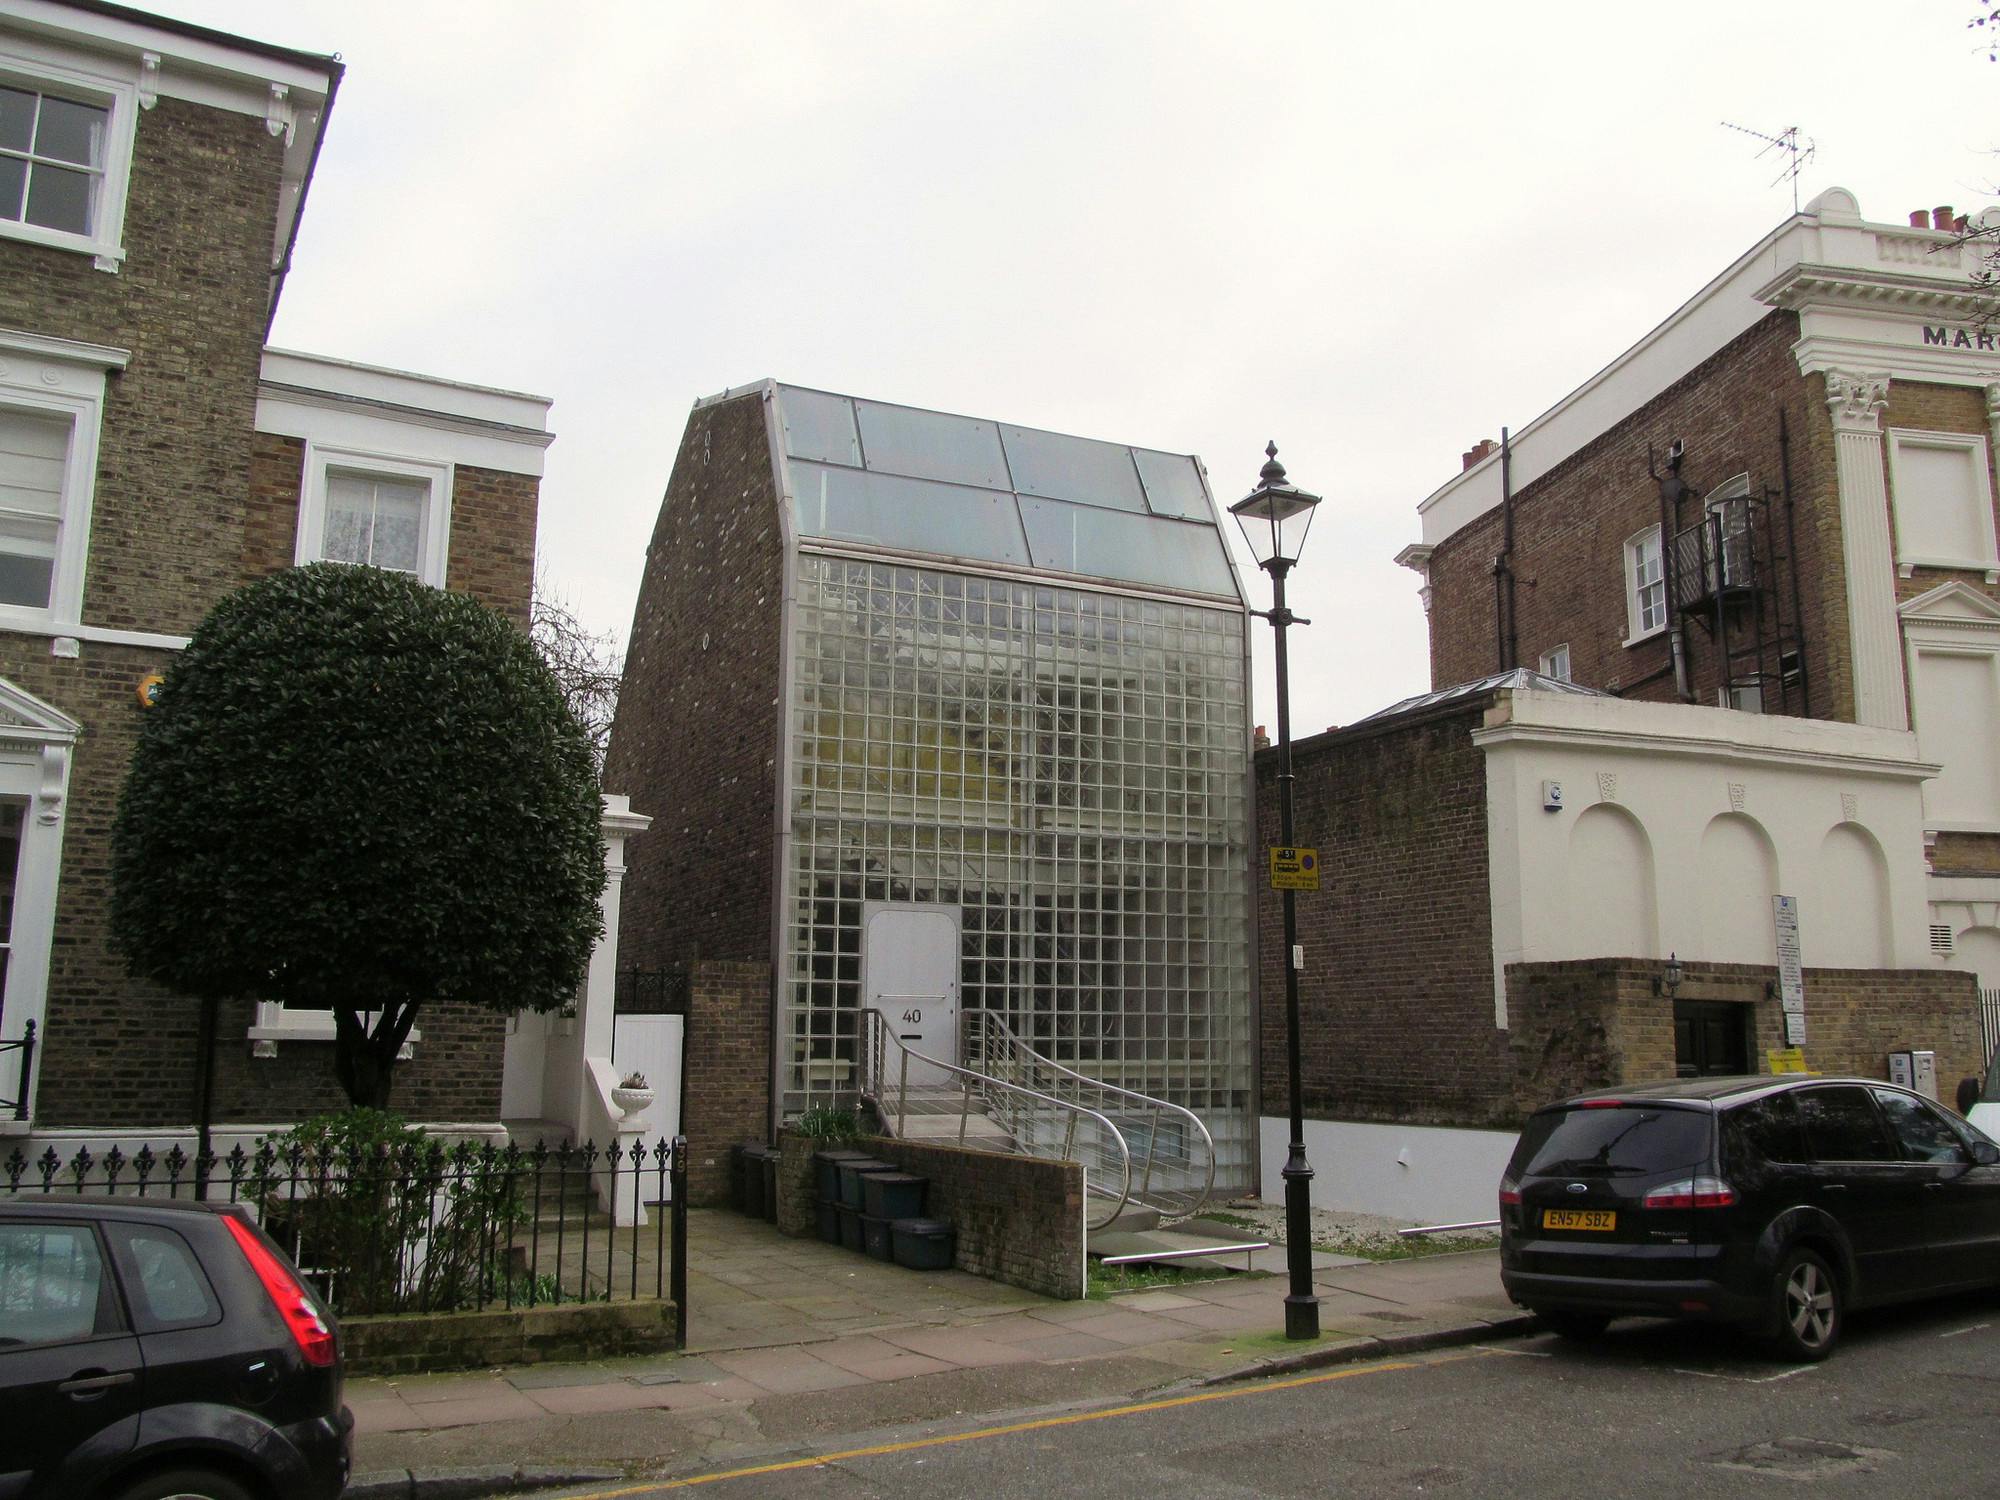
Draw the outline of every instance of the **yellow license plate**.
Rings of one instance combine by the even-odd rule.
[[[1543,1215],[1543,1228],[1551,1230],[1574,1230],[1608,1232],[1616,1229],[1616,1211],[1593,1210],[1545,1209]]]

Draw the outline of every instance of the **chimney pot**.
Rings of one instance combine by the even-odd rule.
[[[1954,217],[1953,208],[1949,205],[1941,205],[1932,210],[1932,227],[1937,230],[1946,231],[1951,229]]]
[[[1920,209],[1909,212],[1909,225],[1914,228],[1924,229],[1930,227],[1930,216],[1928,211]]]

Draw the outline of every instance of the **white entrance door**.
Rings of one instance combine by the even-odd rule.
[[[883,1013],[892,1032],[909,1050],[940,1062],[959,1063],[957,1021],[959,993],[959,913],[953,906],[898,903],[866,903],[863,916],[862,979],[866,1005]],[[913,1057],[909,1074],[911,1084],[947,1083],[951,1076],[940,1068],[921,1066]],[[893,1055],[884,1061],[894,1070],[901,1064]]]

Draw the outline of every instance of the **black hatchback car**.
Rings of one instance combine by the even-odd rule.
[[[1834,1349],[1847,1309],[2000,1284],[2000,1147],[1965,1121],[1909,1090],[1859,1078],[1698,1078],[1598,1092],[1546,1107],[1529,1118],[1500,1186],[1503,1282],[1510,1296],[1562,1335],[1593,1338],[1616,1316],[1634,1314],[1737,1324],[1765,1336],[1787,1357],[1819,1360]]]
[[[333,1500],[347,1483],[353,1419],[342,1403],[342,1372],[336,1327],[285,1256],[241,1208],[129,1197],[51,1196],[0,1200],[0,1480],[0,1500],[157,1500],[161,1497],[200,1497],[204,1500]]]

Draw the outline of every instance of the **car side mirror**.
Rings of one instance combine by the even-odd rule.
[[[1985,1166],[2000,1164],[2000,1146],[1988,1141],[1977,1141],[1972,1146],[1973,1159],[1976,1165]]]

